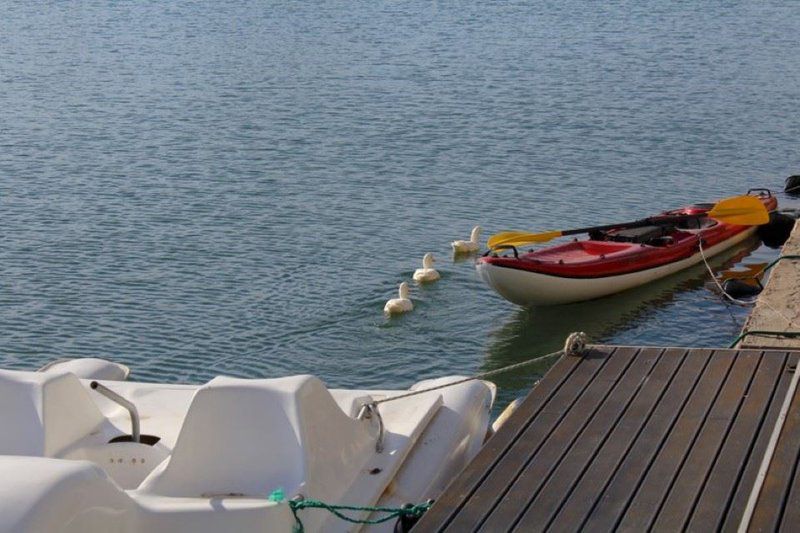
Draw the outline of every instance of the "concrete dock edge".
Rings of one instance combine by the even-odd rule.
[[[759,331],[780,332],[800,332],[800,259],[786,259],[778,262],[773,268],[765,288],[758,298],[756,305],[744,325],[742,333]],[[800,335],[793,336],[763,335],[754,333],[744,336],[736,347],[740,349],[753,348],[800,349]],[[800,255],[800,224],[796,223],[791,235],[782,248],[781,256]]]

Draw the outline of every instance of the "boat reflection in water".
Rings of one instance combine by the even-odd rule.
[[[653,319],[660,309],[675,303],[681,296],[706,286],[714,287],[704,264],[700,263],[690,268],[640,287],[599,299],[567,305],[519,309],[505,325],[491,334],[487,355],[481,371],[487,371],[519,362],[561,349],[567,336],[574,331],[585,331],[590,343],[614,343],[626,331],[646,324]],[[535,380],[540,379],[558,358],[554,357],[508,373],[494,376],[490,379],[498,385],[499,395],[496,407],[501,409],[509,402],[529,388]],[[710,264],[716,273],[733,268],[760,246],[758,238],[752,238],[711,259]],[[653,341],[644,344],[664,345],[664,341],[659,342],[659,333],[665,325],[654,321],[648,330],[654,330]],[[701,293],[703,298],[709,297],[715,307],[722,307],[721,296]]]

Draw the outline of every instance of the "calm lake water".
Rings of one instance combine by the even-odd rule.
[[[130,364],[134,379],[201,382],[221,373],[255,378],[312,372],[336,387],[407,387],[419,379],[446,374],[468,374],[523,360],[558,347],[569,332],[584,329],[597,343],[726,346],[739,330],[748,309],[725,305],[711,289],[702,267],[639,290],[595,302],[552,309],[520,310],[489,291],[476,277],[472,261],[452,262],[448,243],[481,223],[487,234],[504,229],[548,230],[631,219],[688,203],[739,194],[749,187],[781,187],[785,176],[800,171],[800,54],[796,53],[800,8],[794,2],[555,2],[164,2],[0,3],[0,367],[33,368],[58,357],[99,356]],[[401,319],[385,320],[381,308],[431,250],[444,279],[430,287],[411,289],[417,310]],[[505,403],[547,368],[542,366],[497,379]],[[762,263],[777,253],[754,244],[725,258],[731,262]]]

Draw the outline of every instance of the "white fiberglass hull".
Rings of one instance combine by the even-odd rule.
[[[541,306],[565,304],[594,299],[624,291],[656,280],[685,269],[702,261],[702,254],[699,252],[685,259],[654,268],[621,275],[593,278],[571,278],[555,276],[493,265],[488,263],[479,262],[476,267],[480,276],[490,287],[507,300],[522,306]],[[753,227],[739,233],[732,237],[704,250],[706,257],[712,257],[747,239],[755,233],[757,228]]]
[[[408,391],[329,390],[312,375],[250,380],[219,377],[202,386],[106,381],[93,385],[92,378],[101,375],[127,376],[117,365],[80,361],[51,365],[39,372],[0,371],[0,423],[10,431],[0,432],[0,533],[58,532],[63,533],[193,533],[291,531],[296,523],[287,500],[302,497],[332,504],[363,506],[400,506],[437,497],[447,483],[476,455],[486,435],[495,388],[487,382],[473,381],[385,402]],[[298,511],[307,532],[359,531],[360,527],[319,509]],[[143,440],[133,441],[130,413],[100,392],[104,386],[137,407]],[[460,380],[455,376],[417,383],[411,390],[417,391]],[[378,401],[368,417],[359,416],[363,406]],[[392,531],[391,521],[369,531]],[[348,514],[366,520],[369,512],[353,512]]]

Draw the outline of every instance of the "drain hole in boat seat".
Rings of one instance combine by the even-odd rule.
[[[150,446],[154,445],[160,441],[160,437],[151,435],[142,434],[140,437],[140,443]],[[113,443],[126,442],[133,442],[133,438],[132,435],[120,435],[109,440],[109,444]]]

